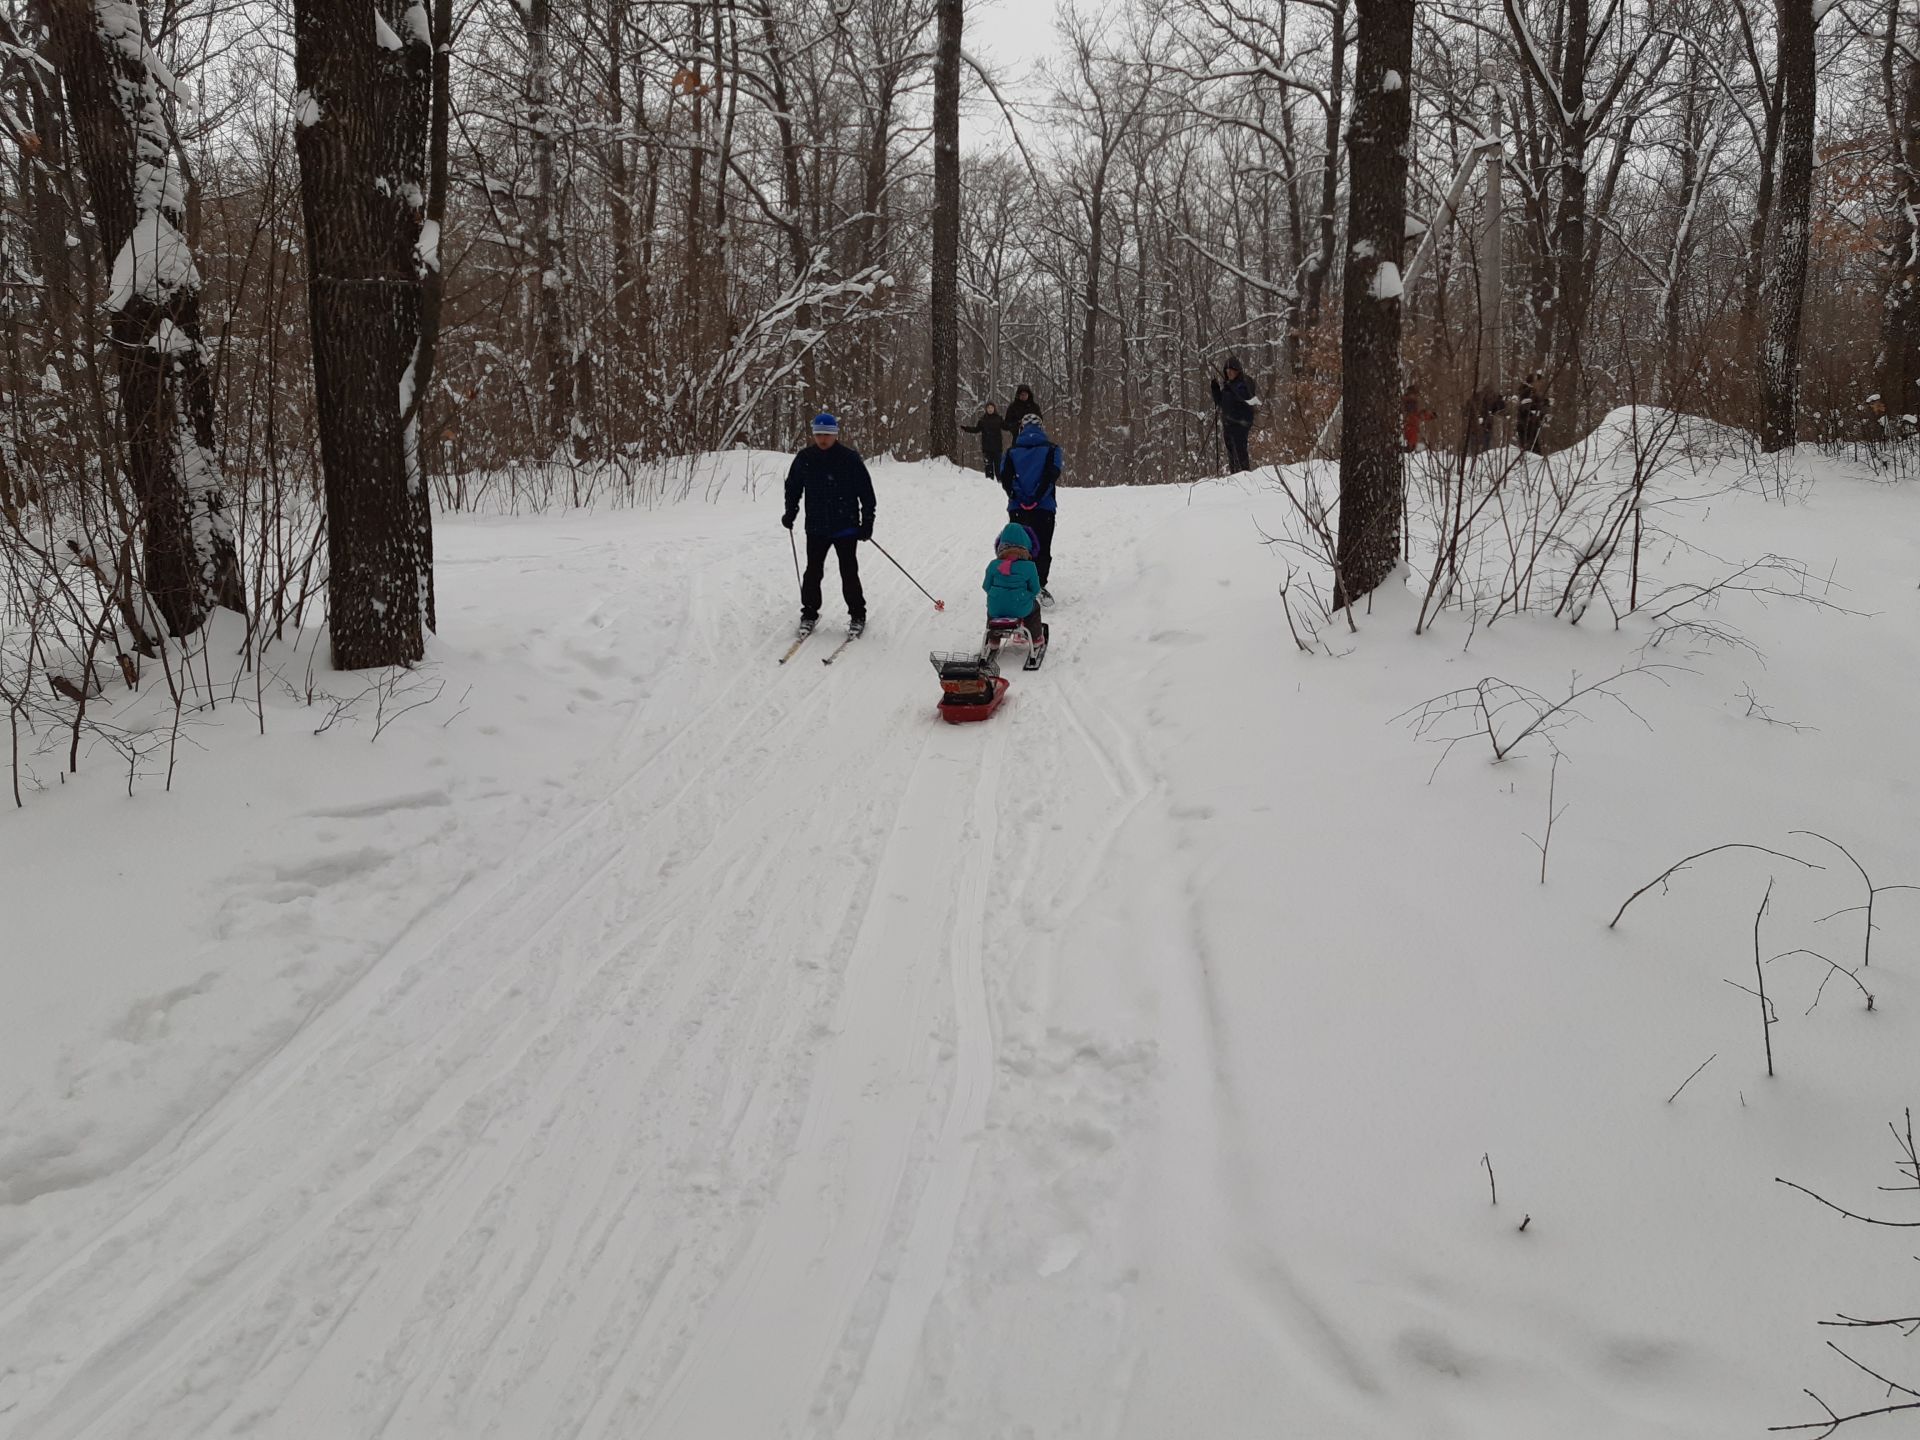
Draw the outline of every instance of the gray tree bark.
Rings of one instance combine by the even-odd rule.
[[[1385,581],[1398,560],[1404,476],[1400,437],[1401,309],[1399,271],[1405,232],[1414,0],[1359,0],[1353,114],[1348,137],[1349,175],[1348,246],[1343,292],[1340,499],[1335,604],[1350,605]]]
[[[330,631],[334,664],[343,669],[404,665],[421,659],[433,602],[431,532],[417,445],[416,397],[428,267],[421,249],[435,62],[431,37],[408,19],[407,0],[375,0],[375,16],[398,45],[371,43],[361,22],[366,8],[330,0],[294,0],[294,72],[304,111],[295,130],[307,240],[308,294],[328,531]]]
[[[934,179],[930,292],[932,359],[932,387],[929,422],[929,454],[954,459],[957,447],[956,412],[958,404],[958,272],[960,217],[959,103],[963,0],[938,0],[933,113]]]
[[[1813,0],[1778,0],[1778,62],[1783,97],[1778,188],[1768,238],[1766,276],[1763,286],[1765,328],[1760,359],[1762,450],[1772,454],[1793,445],[1798,391],[1802,313],[1809,248],[1816,93]]]

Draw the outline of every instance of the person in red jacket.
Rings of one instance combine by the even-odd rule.
[[[1437,417],[1434,411],[1424,406],[1420,398],[1417,385],[1409,383],[1403,397],[1403,437],[1405,452],[1414,453],[1419,447],[1423,427]]]

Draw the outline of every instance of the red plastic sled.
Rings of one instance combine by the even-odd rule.
[[[1010,686],[1010,681],[1005,677],[995,675],[993,679],[992,697],[984,701],[966,701],[953,694],[945,694],[937,706],[942,719],[954,724],[979,721],[988,718],[1001,706]]]

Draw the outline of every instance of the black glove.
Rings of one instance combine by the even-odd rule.
[[[793,528],[796,518],[796,514],[783,514],[781,522],[784,527],[789,530]]]
[[[873,537],[873,527],[871,523],[867,523],[858,527],[856,534],[856,539],[862,541],[870,541]]]

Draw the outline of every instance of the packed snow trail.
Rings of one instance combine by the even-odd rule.
[[[1915,881],[1911,675],[1920,670],[1920,491],[1845,472],[1744,493],[1748,472],[1705,456],[1693,496],[1663,497],[1643,584],[1714,582],[1747,558],[1798,552],[1845,607],[1724,594],[1712,618],[1766,651],[1695,646],[1682,672],[1565,726],[1549,883],[1532,844],[1556,773],[1539,750],[1493,765],[1466,744],[1442,764],[1393,717],[1488,675],[1543,692],[1671,652],[1645,617],[1577,628],[1527,615],[1477,629],[1456,614],[1415,638],[1413,587],[1383,586],[1359,630],[1301,658],[1274,596],[1285,507],[1254,476],[1197,487],[1063,491],[1052,654],[983,725],[942,725],[925,653],[973,644],[999,491],[948,466],[876,465],[885,540],[949,605],[943,616],[883,565],[868,571],[874,627],[834,665],[780,664],[797,606],[774,500],[737,494],[747,456],[718,504],[441,527],[442,664],[462,707],[369,746],[313,730],[301,703],[205,736],[209,761],[163,798],[85,774],[26,811],[90,864],[38,865],[39,831],[0,823],[0,881],[22,874],[76,906],[22,915],[35,955],[0,954],[0,975],[60,1015],[100,1014],[0,1118],[0,1220],[0,1440],[263,1437],[1013,1440],[1316,1437],[1332,1440],[1718,1440],[1793,1420],[1799,1384],[1822,1385],[1819,1317],[1906,1301],[1882,1235],[1835,1225],[1772,1182],[1781,1174],[1855,1193],[1888,1179],[1885,1123],[1912,1101],[1917,917],[1890,896],[1873,956],[1874,1013],[1780,963],[1779,1075],[1766,1077],[1742,996],[1765,861],[1697,866],[1613,931],[1605,918],[1660,865],[1729,836],[1794,848],[1796,826],[1836,834],[1888,885]],[[263,993],[251,978],[336,958],[310,1005],[232,1041],[249,1047],[170,1129],[100,1141],[88,1130],[210,1039],[206,1008]],[[1768,937],[1838,953],[1854,875],[1780,870]],[[0,1008],[0,1080],[27,1026]],[[568,756],[515,772],[500,752],[532,747]],[[133,986],[92,1010],[65,986]],[[841,625],[832,578],[818,649]]]
[[[772,667],[786,609],[775,577],[702,574],[749,533],[744,520],[669,559],[691,595],[676,651],[580,792],[579,813],[391,952],[363,981],[129,1181],[127,1206],[0,1303],[0,1412],[20,1435],[441,1434],[778,1435],[853,1396],[869,1434],[892,1434],[927,1312],[942,1282],[995,1067],[985,970],[992,946],[1009,955],[1036,849],[1120,803],[1110,794],[1069,802],[1079,732],[1001,720],[975,735],[938,724],[922,657],[978,624],[890,594],[883,621],[833,669]],[[975,569],[975,536],[943,512],[897,542],[944,575]],[[1032,684],[1023,696],[1035,722],[1047,702]]]

